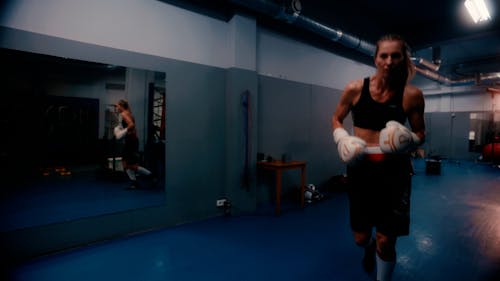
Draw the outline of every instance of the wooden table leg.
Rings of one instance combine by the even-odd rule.
[[[281,184],[282,172],[279,168],[276,172],[276,214],[279,215],[280,215],[280,202],[281,188]]]

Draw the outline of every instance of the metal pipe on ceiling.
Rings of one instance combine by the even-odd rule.
[[[485,82],[489,82],[493,83],[500,80],[500,72],[482,73],[478,73],[474,76],[472,76],[456,79],[452,79],[441,74],[437,72],[428,69],[424,69],[418,66],[415,66],[416,72],[434,81],[450,86],[455,86],[474,85],[478,86]]]
[[[369,42],[365,41],[354,35],[349,34],[337,29],[334,29],[315,21],[300,14],[300,9],[301,5],[299,0],[294,0],[282,1],[281,4],[268,0],[230,0],[231,3],[241,6],[251,10],[286,22],[292,24],[343,45],[349,48],[354,49],[369,56],[373,56],[375,51],[375,45]]]
[[[441,65],[436,64],[425,59],[420,57],[421,58],[412,58],[413,61],[426,67],[432,70],[432,71],[436,72],[439,70],[440,66]]]
[[[458,86],[475,84],[476,82],[476,78],[471,78],[471,77],[459,79],[452,79],[438,73],[438,72],[430,70],[431,69],[424,69],[418,66],[415,66],[416,72],[430,79],[440,83],[443,84],[451,86]]]
[[[231,3],[244,7],[258,13],[292,24],[321,36],[367,55],[373,57],[376,49],[375,45],[356,36],[324,25],[300,14],[301,8],[300,0],[282,0],[278,3],[270,0],[230,0]],[[477,74],[474,76],[458,79],[453,79],[439,73],[439,64],[432,63],[422,58],[411,58],[417,62],[416,72],[430,79],[446,85],[453,86],[480,84],[482,81],[491,80],[496,81],[500,80],[498,73]],[[433,56],[434,61],[441,62],[441,50],[437,49]],[[420,68],[419,65],[425,66],[427,69]]]

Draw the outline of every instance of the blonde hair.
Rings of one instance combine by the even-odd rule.
[[[120,99],[118,102],[118,103],[123,109],[130,110],[130,107],[128,101],[124,99]]]

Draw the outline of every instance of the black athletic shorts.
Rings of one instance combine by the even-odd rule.
[[[411,174],[411,161],[409,157],[405,155],[389,155],[385,159],[376,161],[366,159],[347,168],[348,181],[349,185],[348,189],[350,212],[350,223],[353,231],[366,232],[371,232],[374,226],[378,232],[388,236],[400,236],[409,234],[410,214]]]
[[[135,165],[139,163],[139,141],[137,137],[131,134],[125,136],[125,140],[124,144],[122,157],[126,164],[129,165]]]

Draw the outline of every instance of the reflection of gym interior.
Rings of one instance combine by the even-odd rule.
[[[3,84],[7,93],[11,93],[2,104],[3,122],[11,133],[3,137],[5,144],[2,151],[3,163],[2,176],[8,185],[3,190],[2,208],[6,221],[0,228],[5,231],[127,210],[132,207],[139,208],[164,203],[163,193],[165,160],[165,102],[164,77],[162,73],[44,55],[18,51],[2,49],[2,61],[10,70]],[[131,106],[133,113],[137,113],[136,126],[141,141],[139,151],[140,164],[154,172],[155,181],[137,178],[143,188],[138,192],[126,192],[130,184],[123,167],[122,156],[124,141],[114,137],[113,130],[121,121],[115,104],[120,99],[132,98]],[[19,212],[19,206],[25,206],[23,210]],[[31,198],[27,203],[26,196]],[[77,205],[81,208],[70,207]]]
[[[411,83],[423,90],[425,105],[425,142],[412,152],[410,233],[397,239],[392,281],[443,280],[500,281],[500,57],[499,3],[485,0],[491,16],[472,20],[463,1],[420,1],[411,7],[399,0],[371,1],[228,0],[224,1],[163,0],[159,1],[26,1],[2,1],[0,13],[0,61],[2,67],[0,113],[0,272],[2,280],[30,281],[51,280],[186,280],[377,281],[377,270],[365,272],[362,265],[364,249],[356,244],[350,227],[347,166],[341,159],[332,135],[331,117],[348,82],[375,74],[373,54],[378,37],[391,31],[400,34],[410,43],[416,74]],[[115,138],[114,127],[121,122],[115,103],[121,99],[129,100],[139,136],[140,164],[154,173],[154,179],[136,176],[142,187],[132,191],[122,164],[123,141]],[[349,133],[353,132],[352,116],[347,116],[343,125]]]

